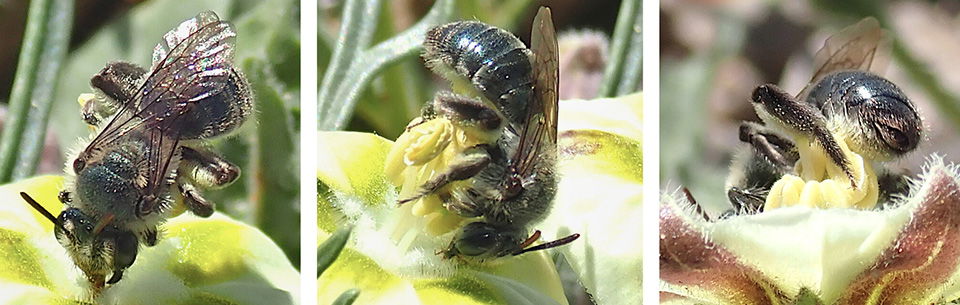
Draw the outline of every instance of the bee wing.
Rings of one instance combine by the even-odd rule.
[[[143,191],[143,194],[159,199],[161,193],[167,188],[168,170],[175,154],[177,153],[180,138],[178,133],[171,134],[154,129],[148,131],[148,144],[150,148],[147,151],[147,164],[146,168],[147,172],[147,184]],[[146,215],[158,210],[158,205],[163,201],[159,200],[145,200],[139,207],[141,215]]]
[[[154,50],[154,61],[150,73],[130,100],[126,101],[113,118],[89,145],[87,149],[119,139],[132,130],[144,128],[152,128],[166,132],[186,113],[192,109],[196,103],[223,90],[229,78],[234,41],[236,34],[229,23],[220,21],[214,12],[202,12],[195,17],[182,23],[176,28],[168,32]]]
[[[880,26],[877,20],[872,17],[868,17],[855,24],[848,27],[833,35],[825,41],[824,45],[816,54],[814,60],[815,71],[810,82],[798,96],[804,99],[812,86],[821,78],[833,72],[845,70],[859,70],[868,71],[882,75],[889,62],[890,50],[890,40]]]
[[[128,135],[135,130],[147,137],[151,148],[149,159],[151,172],[148,179],[147,193],[159,190],[164,183],[170,162],[179,141],[179,132],[174,126],[201,101],[207,97],[217,94],[226,87],[232,68],[231,64],[236,34],[229,23],[221,21],[215,13],[206,11],[184,22],[164,35],[162,40],[154,49],[151,70],[132,98],[123,105],[112,119],[84,150],[88,153],[107,143],[112,143]]]
[[[522,131],[517,151],[511,161],[511,171],[517,174],[522,178],[530,177],[535,167],[537,157],[544,148],[551,149],[556,146],[557,138],[557,124],[559,69],[558,47],[550,9],[542,6],[534,20],[531,42],[531,48],[534,54],[534,97],[528,102],[527,111],[527,119]]]

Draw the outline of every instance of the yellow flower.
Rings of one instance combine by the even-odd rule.
[[[385,173],[385,160],[401,160],[406,163],[415,163],[417,158],[387,157],[393,142],[372,134],[352,132],[320,132],[319,137],[319,222],[321,243],[343,237],[334,233],[338,228],[349,227],[353,229],[346,245],[328,268],[322,265],[318,280],[320,304],[328,304],[352,288],[359,292],[354,304],[513,304],[524,302],[535,304],[567,304],[555,265],[547,251],[538,251],[479,264],[470,264],[454,259],[444,260],[434,252],[450,243],[451,232],[425,232],[412,223],[419,221],[407,205],[397,208],[398,192],[391,183],[397,175]],[[642,185],[640,94],[635,94],[617,98],[586,101],[561,101],[559,117],[559,171],[561,179],[552,210],[545,220],[531,227],[543,231],[543,240],[551,240],[579,232],[583,236],[570,244],[553,249],[563,255],[579,276],[579,281],[599,304],[619,304],[638,303],[641,297],[641,229],[640,220]],[[460,141],[455,134],[443,134],[442,125],[411,139],[402,137],[398,141],[411,148],[404,152],[405,156],[421,157],[439,155],[443,152],[422,150],[418,141]],[[335,254],[341,248],[329,246],[332,242],[323,245],[320,255]]]
[[[257,229],[218,213],[208,218],[198,218],[187,213],[171,219],[163,225],[162,238],[157,245],[141,249],[136,261],[125,273],[121,281],[104,289],[95,299],[89,292],[89,283],[54,237],[52,223],[35,211],[20,198],[19,192],[27,192],[55,215],[64,208],[56,197],[64,180],[59,176],[42,176],[0,186],[0,197],[6,202],[0,206],[0,266],[0,303],[5,304],[288,304],[294,304],[298,295],[298,273],[278,247],[265,235]]]

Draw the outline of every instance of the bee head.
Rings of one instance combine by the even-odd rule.
[[[481,260],[511,255],[515,256],[528,252],[547,249],[567,244],[577,239],[580,234],[574,234],[549,242],[530,247],[529,246],[540,238],[541,232],[537,231],[527,238],[524,229],[507,226],[497,226],[483,222],[473,222],[463,227],[455,237],[450,247],[442,253],[447,258],[455,256],[463,258],[471,258]]]
[[[89,216],[79,209],[70,206],[59,214],[58,218],[54,216],[26,193],[21,192],[21,197],[54,224],[54,233],[57,240],[66,250],[74,262],[87,276],[90,281],[98,289],[103,286],[104,278],[108,272],[113,274],[107,283],[112,284],[120,280],[125,269],[132,265],[137,255],[139,243],[135,234],[128,230],[123,230],[115,224],[113,215],[108,215],[99,219]]]
[[[65,246],[68,244],[84,244],[89,243],[99,235],[104,230],[108,223],[107,221],[96,221],[77,208],[71,207],[61,212],[57,219],[58,225],[55,226],[55,235],[60,243]],[[107,218],[112,220],[112,216]]]
[[[90,277],[98,277],[97,281],[101,281],[108,272],[112,273],[111,278],[105,283],[112,284],[120,280],[125,269],[133,264],[137,256],[139,243],[135,234],[128,230],[124,230],[113,223],[114,215],[107,215],[98,219],[87,215],[77,208],[70,207],[64,210],[57,219],[60,224],[55,227],[55,235],[59,243],[67,250],[77,266]]]
[[[483,222],[472,222],[463,227],[457,234],[452,242],[451,246],[443,253],[445,257],[451,257],[455,256],[467,258],[483,259],[504,256],[509,254],[515,250],[523,241],[523,235],[522,230],[518,229],[496,226]]]

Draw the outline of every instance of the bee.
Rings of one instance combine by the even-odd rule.
[[[425,105],[421,116],[412,122],[397,143],[413,143],[409,135],[436,135],[427,149],[412,149],[406,145],[395,145],[392,153],[405,153],[403,164],[410,166],[420,166],[430,161],[444,164],[436,172],[430,171],[421,185],[404,185],[399,203],[403,204],[436,195],[445,209],[469,220],[455,234],[449,245],[438,252],[442,257],[484,260],[555,247],[571,242],[580,236],[575,234],[550,242],[530,247],[540,236],[540,232],[528,233],[528,226],[544,217],[550,209],[557,187],[556,173],[558,54],[556,38],[549,8],[541,8],[534,20],[530,50],[510,32],[479,22],[467,21],[450,23],[430,29],[425,37],[423,58],[433,71],[451,80],[455,86],[472,93],[468,95],[441,92]]]
[[[158,225],[178,211],[173,208],[179,204],[198,216],[207,217],[214,212],[214,204],[203,198],[197,187],[216,188],[228,185],[239,177],[240,169],[222,157],[203,148],[204,141],[227,134],[242,125],[252,110],[251,92],[244,76],[231,65],[236,35],[231,24],[221,20],[214,12],[204,11],[166,33],[153,51],[152,64],[149,70],[129,62],[111,62],[91,78],[91,85],[96,93],[81,95],[82,119],[99,130],[67,161],[65,189],[60,192],[59,199],[67,207],[55,218],[26,193],[20,193],[25,200],[54,223],[55,238],[67,251],[73,261],[85,274],[95,292],[120,280],[125,270],[135,262],[140,245],[154,246],[158,239]]]
[[[739,130],[739,139],[748,145],[736,157],[727,181],[727,196],[735,212],[756,212],[780,205],[779,198],[797,197],[783,200],[798,200],[822,206],[837,202],[842,206],[873,208],[877,203],[908,192],[906,175],[881,168],[874,170],[874,163],[889,161],[913,151],[923,138],[922,121],[916,107],[897,85],[881,76],[889,55],[889,41],[875,19],[867,18],[830,37],[815,56],[815,72],[809,84],[795,97],[773,84],[760,85],[751,94],[751,102],[764,123],[743,122]],[[811,192],[803,183],[815,181],[820,190]]]

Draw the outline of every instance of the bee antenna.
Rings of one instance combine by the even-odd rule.
[[[55,226],[63,228],[62,226],[56,217],[54,216],[34,199],[28,194],[24,192],[20,192],[21,197],[30,205],[36,210],[52,222]]]
[[[541,231],[537,230],[531,236],[527,238],[524,242],[520,244],[518,248],[522,249],[527,247],[529,246],[538,239],[541,235]]]
[[[548,249],[564,245],[572,242],[579,238],[581,234],[575,233],[568,236],[552,241],[542,244],[534,246],[529,248],[523,249],[513,253],[514,256],[529,252]],[[538,236],[539,230],[533,235]],[[524,244],[529,244],[525,240]],[[527,240],[531,243],[530,239]]]
[[[114,214],[107,214],[100,220],[94,228],[93,233],[94,235],[98,235],[102,230],[114,220],[115,216]]]

